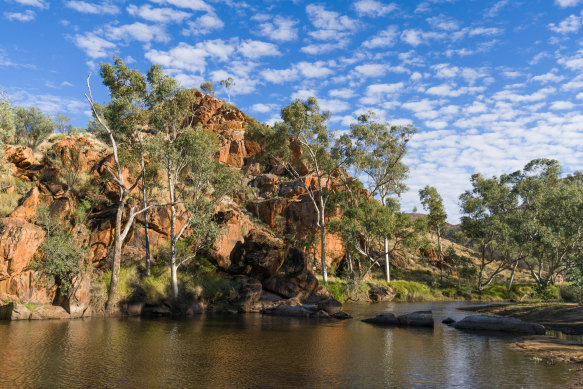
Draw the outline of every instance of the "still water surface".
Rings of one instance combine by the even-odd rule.
[[[524,354],[512,351],[506,345],[514,338],[464,333],[441,324],[441,320],[448,316],[459,320],[468,313],[456,310],[462,303],[347,305],[344,309],[355,317],[344,322],[325,323],[304,319],[273,317],[256,314],[233,316],[208,315],[189,320],[155,320],[135,318],[29,322],[0,322],[0,388],[41,387],[118,387],[126,388],[231,387],[235,388],[334,387],[377,388],[387,387],[548,388],[566,387],[577,377],[568,365],[537,362]],[[360,319],[388,311],[398,314],[432,308],[436,322],[436,329],[383,328],[360,322]]]

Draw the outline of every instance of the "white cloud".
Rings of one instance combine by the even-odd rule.
[[[201,0],[149,0],[158,4],[167,4],[182,8],[190,9],[196,11],[200,11],[213,12],[213,8]]]
[[[563,34],[574,33],[578,32],[583,24],[583,11],[581,16],[570,15],[556,26],[554,23],[549,24],[548,26],[550,30],[556,33]]]
[[[314,89],[298,89],[300,90],[296,90],[291,96],[291,99],[298,99],[302,100],[306,99],[310,97],[315,97],[316,93]]]
[[[318,102],[320,107],[322,111],[329,111],[333,113],[339,113],[348,110],[352,107],[348,102],[336,99],[319,99]]]
[[[188,23],[188,28],[183,30],[183,35],[202,35],[207,34],[215,30],[220,30],[224,27],[224,23],[214,12],[210,12],[197,18],[194,22],[190,21]]]
[[[562,8],[574,6],[578,5],[578,4],[583,2],[583,0],[555,0],[555,4],[559,5]]]
[[[567,110],[572,109],[576,105],[569,101],[554,101],[550,106],[551,109],[554,110]]]
[[[383,75],[387,72],[387,66],[383,64],[366,64],[360,65],[355,67],[355,71],[361,75],[367,77],[379,77]]]
[[[340,40],[340,41],[333,43],[310,44],[301,48],[300,51],[309,54],[315,55],[327,53],[337,49],[345,47],[348,42],[344,40]]]
[[[402,81],[397,83],[387,84],[388,83],[378,84],[372,84],[367,87],[366,91],[368,96],[377,95],[389,95],[394,94],[401,91],[405,85]]]
[[[83,35],[77,35],[74,37],[74,41],[77,47],[78,47],[85,51],[86,55],[93,59],[111,56],[116,46],[115,44],[98,36],[93,33],[87,33]]]
[[[426,32],[419,29],[407,29],[402,32],[400,36],[402,41],[415,47],[424,44],[428,44],[431,39],[442,39],[446,36],[444,33],[432,32]]]
[[[259,25],[260,30],[259,35],[267,37],[273,40],[282,42],[291,41],[297,39],[298,30],[295,26],[299,23],[294,19],[278,16],[270,22],[265,21]]]
[[[441,30],[448,31],[454,31],[459,29],[459,23],[455,20],[444,15],[437,16],[431,17],[425,20],[433,27]]]
[[[186,43],[182,42],[177,46],[167,51],[157,50],[150,50],[145,53],[145,57],[153,63],[158,64],[170,70],[176,69],[189,71],[201,74],[205,71],[207,58],[212,58],[219,61],[226,62],[235,51],[234,46],[222,40],[215,40],[200,42],[193,46]]]
[[[506,6],[509,2],[509,0],[501,0],[496,3],[486,12],[486,16],[489,17],[496,17],[501,9]]]
[[[354,96],[354,90],[353,90],[349,88],[343,88],[339,89],[333,89],[328,91],[328,95],[332,97],[343,98],[347,98],[353,96]]]
[[[399,8],[395,3],[385,4],[379,1],[373,0],[360,0],[355,2],[353,6],[359,15],[360,16],[378,17],[383,16]]]
[[[309,4],[306,8],[306,12],[314,27],[324,30],[345,31],[355,31],[358,25],[357,21],[344,15],[340,15],[338,12],[326,10],[326,8],[321,5]]]
[[[326,65],[323,61],[319,61],[312,63],[307,62],[303,61],[295,65],[297,69],[304,77],[309,78],[319,78],[326,77],[333,74],[333,70],[326,66]]]
[[[48,8],[49,7],[49,3],[47,1],[43,0],[14,0],[15,2],[20,4],[22,5],[34,7],[42,9]]]
[[[64,4],[68,7],[82,13],[95,14],[115,14],[119,13],[119,8],[113,4],[107,2],[103,2],[100,4],[89,3],[84,1],[68,1]]]
[[[244,56],[248,58],[255,59],[267,56],[277,56],[281,55],[276,45],[271,43],[253,40],[244,40],[238,48],[238,52]]]
[[[10,21],[14,21],[14,20],[22,22],[28,22],[34,20],[36,16],[35,12],[31,10],[27,10],[23,12],[4,12],[4,17]]]
[[[297,79],[299,74],[298,69],[292,68],[290,69],[281,69],[283,70],[267,69],[263,70],[261,73],[262,78],[269,82],[277,84],[281,84],[287,82],[293,81]]]
[[[165,31],[163,27],[156,25],[148,25],[140,22],[136,22],[132,24],[113,26],[109,26],[105,28],[105,34],[107,38],[114,40],[123,40],[127,41],[134,40],[142,42],[149,42],[153,41],[160,42],[166,42],[170,40],[169,36]]]
[[[266,104],[259,103],[252,105],[251,108],[250,108],[252,112],[261,113],[268,113],[273,111],[277,109],[278,107],[277,105],[273,104]]]
[[[431,87],[427,89],[426,93],[432,95],[448,97],[457,97],[464,94],[472,94],[482,92],[485,90],[485,87],[458,87],[454,84],[447,84],[445,83],[440,85]]]
[[[367,40],[363,42],[363,46],[367,48],[372,49],[382,47],[388,47],[393,46],[396,42],[398,38],[398,30],[397,26],[392,25],[387,28],[379,32]]]
[[[127,8],[128,13],[133,16],[136,16],[141,18],[152,22],[163,23],[167,23],[171,22],[180,23],[185,19],[189,18],[191,15],[190,13],[170,8],[153,8],[150,4],[146,4],[139,7],[135,5],[129,5]]]
[[[549,83],[556,83],[561,81],[565,78],[564,76],[560,76],[554,73],[554,69],[553,71],[545,73],[545,74],[538,75],[531,78],[532,81],[536,81],[544,84]]]

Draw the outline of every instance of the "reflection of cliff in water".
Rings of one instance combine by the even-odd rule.
[[[439,324],[446,315],[459,319],[467,313],[455,311],[456,303],[428,304],[400,304],[348,306],[346,310],[355,316],[353,320],[319,323],[313,320],[252,314],[236,316],[209,316],[183,321],[133,319],[94,319],[86,320],[0,323],[0,338],[2,342],[0,387],[108,386],[113,387],[410,387],[563,387],[574,378],[567,365],[549,365],[537,363],[527,356],[510,350],[506,345],[512,338],[470,334]],[[390,309],[396,314],[429,308],[434,310],[436,329],[386,328],[363,323],[359,320]]]

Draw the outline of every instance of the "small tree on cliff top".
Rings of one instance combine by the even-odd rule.
[[[325,213],[330,195],[334,190],[332,176],[344,165],[347,160],[334,151],[331,145],[332,137],[326,124],[330,116],[330,112],[321,112],[316,99],[311,97],[304,101],[297,99],[282,109],[281,114],[283,121],[275,123],[273,127],[257,125],[251,125],[246,134],[247,138],[260,141],[269,155],[279,158],[283,163],[288,174],[299,181],[305,190],[314,208],[316,215],[316,226],[320,232],[320,257],[324,282],[327,283],[326,248],[326,220]],[[303,176],[308,174],[312,175],[313,180],[306,180]],[[295,153],[291,153],[293,148],[297,149]]]

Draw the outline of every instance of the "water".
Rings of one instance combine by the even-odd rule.
[[[469,313],[455,310],[462,303],[433,303],[429,304],[400,304],[348,305],[345,309],[355,317],[351,320],[324,324],[312,320],[263,316],[258,314],[231,316],[210,315],[190,320],[155,320],[135,318],[29,322],[0,322],[0,387],[121,387],[125,388],[176,387],[231,387],[236,388],[259,387],[273,388],[294,387],[352,387],[357,388],[402,387],[520,388],[524,387],[551,388],[568,386],[578,376],[568,365],[542,363],[506,347],[513,337],[485,336],[457,331],[440,323],[447,315],[458,320]],[[397,314],[432,308],[436,322],[436,329],[383,328],[360,322],[360,319],[390,310]]]

